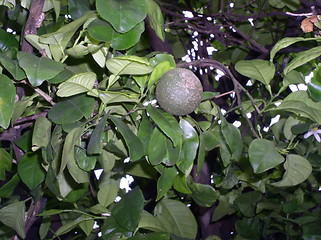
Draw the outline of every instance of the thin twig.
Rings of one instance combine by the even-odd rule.
[[[43,91],[40,89],[36,87],[31,86],[26,80],[23,80],[18,83],[22,83],[29,86],[33,88],[35,92],[36,92],[41,96],[49,103],[53,106],[54,104],[55,106],[55,103],[52,98],[53,97],[51,97]]]

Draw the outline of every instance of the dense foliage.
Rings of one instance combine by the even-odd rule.
[[[319,1],[300,0],[250,0],[234,1],[220,0],[2,0],[0,4],[0,192],[0,239],[174,239],[279,239],[321,239],[321,191],[321,146],[320,142],[321,106],[320,35],[321,23],[318,15],[321,8]],[[164,73],[176,67],[190,69],[199,77],[204,89],[202,102],[193,113],[183,116],[174,116],[161,109],[155,99],[155,86]],[[130,189],[120,188],[120,181],[131,180]]]

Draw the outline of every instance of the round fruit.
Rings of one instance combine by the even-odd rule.
[[[202,99],[203,88],[200,81],[196,75],[191,71],[187,69],[180,68],[176,68],[170,70],[163,75],[159,80],[156,87],[156,98],[160,106],[167,112],[173,115],[186,115],[194,111],[199,105]]]

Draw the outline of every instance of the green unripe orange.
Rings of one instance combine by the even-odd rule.
[[[187,69],[180,68],[176,68],[170,70],[163,75],[159,80],[156,87],[156,98],[160,106],[167,112],[173,115],[186,115],[194,111],[199,105],[202,99],[203,88],[201,83],[197,76],[191,71]]]

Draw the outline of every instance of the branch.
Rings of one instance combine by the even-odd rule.
[[[178,62],[177,67],[183,67],[194,66],[203,68],[206,67],[212,67],[220,70],[229,77],[230,77],[233,83],[234,87],[234,91],[235,91],[238,103],[238,107],[239,107],[242,113],[242,115],[246,120],[253,134],[256,138],[260,138],[259,137],[254,128],[251,122],[246,115],[241,103],[240,91],[243,91],[248,97],[251,100],[252,104],[258,113],[260,115],[261,115],[260,111],[255,101],[251,95],[249,93],[237,80],[231,72],[227,67],[221,63],[217,61],[209,59],[201,59],[199,60],[193,61],[188,63],[184,62],[185,63],[179,63]]]
[[[49,103],[53,106],[54,104],[55,106],[55,103],[52,98],[53,97],[51,97],[40,89],[41,88],[34,87],[29,84],[26,80],[23,80],[18,83],[22,83],[33,88],[35,92],[36,92],[41,96]]]
[[[25,36],[31,34],[36,34],[37,32],[37,27],[38,29],[41,25],[44,18],[44,14],[42,11],[44,4],[44,0],[33,0],[29,8],[29,15],[25,25],[24,30],[23,36]],[[33,52],[33,48],[32,45],[23,38],[22,43],[21,49],[26,52],[31,53]]]

